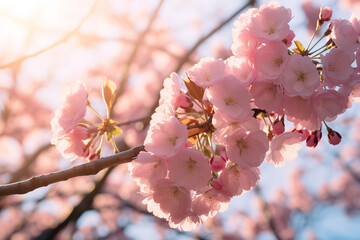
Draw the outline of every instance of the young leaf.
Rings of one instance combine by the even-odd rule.
[[[298,50],[302,53],[303,53],[305,49],[301,43],[301,42],[295,40],[294,42]]]
[[[121,134],[122,132],[121,128],[117,126],[112,126],[116,129],[111,132],[111,133],[113,136],[117,136]]]
[[[112,81],[108,79],[104,82],[104,83],[102,87],[102,95],[108,111],[110,110],[112,105],[115,98],[116,92],[116,84]]]
[[[201,102],[202,102],[203,97],[205,89],[201,87],[200,87],[194,83],[194,82],[189,79],[182,78],[188,90],[189,95]]]

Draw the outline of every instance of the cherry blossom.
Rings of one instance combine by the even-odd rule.
[[[187,140],[188,134],[187,135],[186,125],[181,124],[174,116],[165,122],[161,122],[152,126],[149,130],[150,134],[148,134],[144,142],[145,148],[148,151],[156,154],[162,156],[172,156],[174,155],[183,148]]]
[[[57,139],[64,136],[68,133],[84,118],[86,113],[87,99],[87,92],[84,83],[79,81],[69,87],[65,93],[62,99],[59,108],[55,112],[55,116],[51,121],[51,125],[53,133],[53,137],[50,143],[54,144],[59,140]]]
[[[169,160],[168,168],[169,170],[169,179],[173,181],[178,185],[192,190],[199,190],[207,185],[207,184],[211,178],[211,172],[210,167],[203,153],[199,150],[191,148],[186,148],[179,153],[172,159]]]
[[[320,80],[318,72],[315,65],[311,61],[310,57],[306,56],[303,57],[297,54],[290,56],[288,64],[283,74],[282,82],[287,95],[292,97],[296,96],[300,96],[304,98],[308,98],[313,94],[320,84]]]
[[[225,63],[220,59],[216,59],[207,57],[202,59],[196,64],[187,71],[188,75],[192,81],[193,81],[198,85],[202,87],[206,87],[210,86],[217,81],[222,78],[225,74],[225,68],[226,70]]]
[[[292,17],[291,10],[282,6],[277,2],[273,1],[266,5],[261,6],[258,11],[254,12],[252,16],[251,21],[249,28],[252,33],[260,42],[279,41],[283,39],[288,35],[290,30],[289,23]]]

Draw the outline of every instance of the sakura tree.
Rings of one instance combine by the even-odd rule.
[[[35,3],[43,10],[41,17],[17,18],[19,6],[9,5],[13,12],[2,17],[22,26],[17,34],[28,36],[21,44],[25,50],[20,54],[9,47],[9,55],[20,56],[0,64],[5,79],[2,106],[1,138],[4,154],[2,180],[4,184],[0,186],[1,222],[5,227],[1,234],[4,239],[30,238],[43,239],[79,239],[146,238],[149,230],[159,238],[188,237],[202,239],[269,239],[320,238],[333,234],[323,229],[318,231],[313,219],[321,214],[321,209],[334,207],[339,210],[336,216],[358,223],[359,205],[356,200],[359,195],[360,175],[356,158],[357,138],[346,133],[357,131],[356,103],[359,98],[360,15],[357,11],[343,19],[342,10],[336,5],[315,7],[309,0],[302,5],[309,20],[310,35],[303,37],[304,29],[291,25],[301,12],[282,3],[249,1],[241,4],[230,1],[228,7],[214,1],[210,12],[200,16],[187,10],[205,7],[199,3],[159,1],[140,5],[141,1],[103,2],[95,0],[92,4],[79,2],[77,7],[87,6],[77,25],[58,39],[42,46],[44,32],[50,40],[55,37],[46,24],[59,22],[47,13],[64,17],[47,3]],[[194,21],[184,30],[178,30],[175,19],[169,13],[183,8],[181,19]],[[197,31],[203,35],[188,46],[182,37]],[[69,16],[78,16],[76,8],[59,0]],[[346,232],[333,232],[350,238],[357,235]],[[325,169],[326,175],[314,174],[315,169]],[[65,78],[67,86],[61,91],[57,90]],[[358,231],[348,223],[347,230]],[[207,27],[209,17],[215,23]],[[73,22],[64,19],[64,26]],[[218,35],[222,42],[213,42]],[[279,183],[277,174],[284,175]],[[221,28],[226,33],[216,34]],[[342,8],[352,4],[348,1]]]

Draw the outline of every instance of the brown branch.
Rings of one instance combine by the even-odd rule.
[[[67,180],[74,177],[92,175],[96,174],[103,169],[111,167],[120,164],[129,162],[133,160],[139,153],[139,152],[144,150],[144,146],[140,145],[126,151],[110,156],[99,159],[95,161],[79,165],[68,169],[55,172],[30,178],[30,179],[10,184],[2,185],[0,187],[0,197],[16,194],[23,194],[48,185],[54,183]]]
[[[25,157],[25,160],[23,164],[17,171],[12,174],[12,177],[9,183],[15,182],[25,178],[25,177],[29,175],[30,164],[31,165],[37,159],[40,154],[54,146],[49,143],[41,147],[31,155]]]
[[[65,42],[73,35],[77,32],[78,32],[81,27],[94,10],[98,0],[94,0],[94,2],[90,9],[84,17],[72,31],[67,34],[61,39],[53,43],[47,47],[28,55],[23,56],[18,59],[11,62],[0,65],[0,69],[11,67],[14,65],[16,65],[30,58],[35,57],[59,45]]]

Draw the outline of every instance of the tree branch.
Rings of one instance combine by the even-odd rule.
[[[55,172],[30,178],[30,179],[14,183],[3,185],[0,186],[0,197],[16,194],[23,194],[48,185],[54,183],[67,180],[74,177],[91,175],[95,175],[100,171],[106,168],[120,164],[129,162],[133,160],[139,153],[139,152],[144,150],[144,146],[141,145],[125,151],[111,156],[101,158],[95,161],[79,165],[68,169]]]
[[[53,43],[47,47],[31,54],[27,55],[24,56],[19,58],[14,61],[0,65],[0,69],[2,69],[10,67],[14,65],[16,65],[28,59],[39,55],[61,44],[65,42],[73,35],[77,32],[78,32],[81,27],[86,20],[91,14],[93,12],[98,1],[99,0],[94,0],[94,2],[90,9],[84,17],[72,31],[67,34],[61,39]]]

